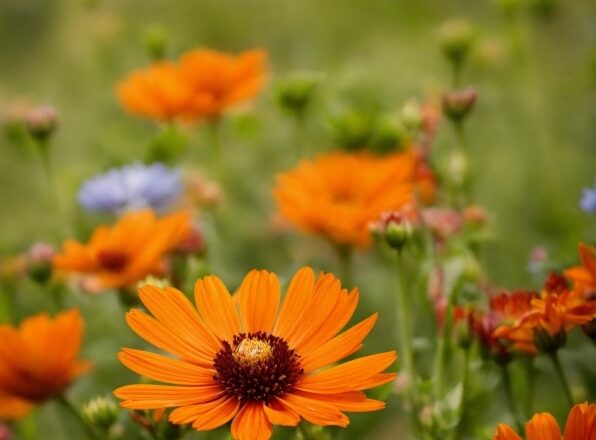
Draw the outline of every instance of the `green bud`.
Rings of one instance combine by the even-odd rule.
[[[143,37],[146,50],[150,57],[154,61],[159,61],[163,59],[165,55],[167,44],[167,34],[164,28],[159,25],[152,25],[145,30]]]
[[[117,419],[119,414],[119,408],[117,404],[112,398],[99,396],[94,398],[86,404],[84,406],[82,410],[82,416],[91,425],[103,431],[108,431],[113,426]]]
[[[349,110],[331,119],[330,124],[333,139],[336,144],[346,150],[351,151],[364,149],[369,146],[374,132],[374,118],[369,114],[365,112],[354,110]]]
[[[173,125],[168,125],[163,127],[160,131],[150,143],[146,160],[148,163],[161,162],[170,164],[176,161],[187,148],[187,137],[182,133]]]
[[[407,131],[403,124],[398,121],[385,117],[379,120],[376,125],[374,134],[371,143],[371,148],[376,152],[383,154],[402,149],[408,137]]]
[[[406,102],[403,107],[401,111],[401,121],[404,127],[411,132],[415,132],[419,131],[422,127],[424,122],[424,118],[423,114],[422,109],[419,102],[415,99],[411,99]]]
[[[471,112],[475,105],[477,98],[477,93],[475,89],[471,87],[463,90],[457,90],[446,93],[443,97],[442,104],[443,113],[451,120],[455,122],[461,121]]]
[[[41,105],[34,108],[29,111],[25,119],[28,132],[32,137],[41,143],[45,143],[55,131],[58,126],[58,119],[56,111],[53,107],[46,105]]]
[[[313,98],[319,79],[317,75],[310,73],[296,73],[278,83],[276,90],[276,101],[283,110],[295,115],[301,116],[305,113]]]
[[[467,59],[472,49],[475,37],[475,32],[469,21],[462,19],[453,19],[443,24],[439,31],[439,37],[441,49],[450,62],[456,65],[461,66]]]
[[[53,265],[52,261],[55,253],[54,247],[48,244],[40,242],[32,246],[27,253],[26,258],[26,267],[29,277],[36,282],[43,285],[49,281],[53,272]]]

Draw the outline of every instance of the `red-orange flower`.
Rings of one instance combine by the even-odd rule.
[[[179,212],[157,219],[152,211],[145,210],[126,214],[112,227],[104,226],[97,227],[87,245],[74,240],[67,240],[64,244],[62,253],[54,257],[54,267],[65,271],[83,274],[91,280],[90,284],[98,289],[128,287],[143,279],[148,275],[163,273],[163,259],[166,253],[174,249],[188,236],[191,226],[189,214],[185,212]]]
[[[338,245],[352,245],[364,247],[371,243],[369,224],[378,219],[383,212],[397,210],[403,206],[413,202],[413,185],[415,176],[416,160],[411,154],[396,154],[388,156],[375,156],[368,153],[342,153],[338,152],[321,156],[312,161],[303,161],[294,169],[279,175],[277,187],[274,192],[282,215],[302,231],[322,235]]]
[[[79,312],[75,309],[57,315],[54,320],[44,313],[26,318],[17,329],[9,325],[0,325],[0,419],[17,419],[25,416],[33,406],[61,393],[68,387],[70,383],[89,368],[91,364],[77,359],[81,346],[84,324]]]
[[[395,374],[382,372],[397,359],[394,351],[363,357],[337,365],[332,365],[359,350],[377,318],[375,314],[338,335],[353,315],[358,301],[358,289],[348,292],[332,274],[323,274],[316,280],[311,268],[303,268],[293,277],[284,300],[280,307],[280,286],[276,276],[266,271],[252,271],[245,278],[233,298],[218,277],[208,276],[197,281],[195,288],[196,310],[184,294],[173,288],[161,289],[148,285],[140,289],[141,300],[154,317],[135,309],[127,314],[127,321],[135,332],[152,344],[176,356],[172,358],[153,353],[125,348],[119,355],[120,360],[133,371],[149,378],[174,385],[128,385],[115,390],[124,408],[139,409],[175,408],[169,415],[170,422],[177,424],[191,424],[198,431],[211,430],[232,420],[231,435],[238,440],[265,440],[270,438],[273,425],[296,426],[302,418],[314,424],[346,427],[350,421],[344,413],[380,410],[386,405],[382,402],[368,399],[362,391],[393,381]]]
[[[575,405],[571,410],[568,416],[563,437],[556,421],[552,415],[548,413],[543,413],[535,414],[525,427],[526,435],[526,440],[560,440],[563,438],[566,440],[593,440],[596,436],[596,404],[591,404],[585,403]],[[523,440],[515,431],[505,424],[500,424],[497,429],[492,440]]]
[[[579,246],[580,259],[582,264],[579,266],[575,266],[568,269],[564,272],[565,276],[574,283],[574,290],[578,291],[588,296],[596,296],[596,247],[591,246],[581,243]]]
[[[157,63],[144,70],[134,71],[117,86],[117,94],[123,106],[134,114],[159,120],[210,118],[216,118],[229,107],[254,97],[262,86],[266,75],[265,52],[260,50],[251,50],[236,56],[209,50],[195,50],[184,55],[179,62],[163,62]]]

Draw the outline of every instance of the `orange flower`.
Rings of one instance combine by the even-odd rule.
[[[188,105],[193,93],[188,84],[181,80],[180,68],[175,63],[163,62],[151,66],[145,70],[134,71],[123,81],[117,86],[117,94],[123,106],[130,111],[139,115],[159,120],[170,120],[182,116],[189,116]]]
[[[415,160],[411,154],[396,154],[380,157],[365,153],[342,153],[338,152],[318,157],[313,161],[303,161],[294,169],[278,176],[278,185],[274,192],[281,214],[298,228],[305,232],[320,234],[339,245],[353,245],[364,247],[371,243],[369,224],[378,219],[383,212],[396,210],[413,201],[413,183],[416,166]]]
[[[267,54],[261,50],[255,50],[247,51],[237,56],[210,50],[195,50],[183,56],[180,63],[183,80],[188,83],[193,93],[192,97],[188,104],[189,112],[194,115],[198,115],[212,119],[218,118],[222,112],[231,106],[254,97],[262,86],[266,75],[265,59]]]
[[[89,369],[90,364],[77,359],[82,339],[84,323],[78,310],[73,309],[58,315],[52,320],[47,314],[43,313],[25,319],[18,329],[8,325],[0,325],[0,419],[17,419],[25,416],[35,403],[40,403],[63,392],[74,379]]]
[[[74,240],[65,241],[62,253],[54,257],[54,267],[67,271],[84,274],[90,277],[91,283],[96,289],[117,288],[130,286],[151,274],[158,274],[163,271],[162,262],[164,255],[183,241],[190,232],[190,218],[187,212],[175,213],[158,220],[152,211],[144,210],[123,215],[113,227],[101,226],[95,230],[88,244],[84,245]]]
[[[186,119],[194,119],[202,117],[216,118],[230,106],[252,98],[261,88],[266,74],[265,61],[265,52],[260,50],[247,51],[238,56],[207,50],[195,50],[184,55],[179,63],[163,62],[155,64],[146,69],[133,72],[117,86],[117,94],[123,106],[130,111],[141,116],[159,120]]]
[[[574,283],[574,290],[575,290],[588,295],[596,296],[596,247],[585,245],[587,244],[580,243],[579,248],[580,257],[582,264],[581,266],[575,266],[566,270],[563,274]]]
[[[593,440],[596,436],[596,404],[590,404],[586,403],[578,404],[572,408],[568,416],[565,428],[564,437],[565,440]],[[552,415],[548,413],[540,413],[534,415],[531,420],[527,423],[525,428],[527,440],[562,440],[560,428]],[[508,426],[504,424],[500,424],[492,440],[521,440],[523,439]]]
[[[231,433],[235,440],[268,440],[272,433],[272,425],[296,426],[302,418],[314,424],[346,427],[350,421],[344,412],[361,412],[379,410],[386,404],[367,398],[363,391],[392,381],[396,374],[382,372],[397,359],[394,351],[359,358],[336,366],[331,365],[358,351],[377,318],[376,314],[338,335],[354,313],[358,300],[358,289],[348,292],[332,274],[321,274],[317,281],[311,268],[302,268],[293,278],[280,308],[280,286],[276,275],[266,271],[252,271],[245,278],[233,298],[218,277],[210,276],[198,280],[195,286],[195,299],[198,313],[184,294],[173,288],[161,289],[148,285],[140,289],[141,300],[154,317],[135,309],[127,314],[127,322],[135,332],[152,344],[176,356],[172,358],[153,353],[125,348],[119,355],[121,362],[136,373],[171,385],[128,385],[115,390],[114,394],[123,400],[122,407],[134,409],[151,409],[174,407],[168,418],[173,424],[190,424],[198,431],[211,430],[232,420]]]

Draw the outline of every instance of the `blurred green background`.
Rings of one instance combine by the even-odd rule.
[[[578,241],[596,241],[594,217],[580,211],[578,203],[582,187],[591,186],[596,173],[596,8],[591,0],[522,0],[520,13],[508,19],[501,5],[517,1],[465,0],[295,0],[291,2],[269,0],[0,0],[0,112],[6,116],[19,103],[50,103],[59,111],[60,127],[50,149],[58,201],[50,196],[39,158],[2,138],[0,144],[0,255],[14,254],[40,239],[58,244],[68,233],[82,237],[97,220],[77,207],[76,194],[81,182],[107,167],[142,158],[156,128],[154,124],[124,113],[116,99],[113,86],[131,70],[150,64],[145,42],[148,33],[160,28],[167,36],[167,56],[173,58],[190,48],[205,47],[234,52],[260,46],[269,52],[270,73],[267,87],[252,106],[233,111],[224,123],[224,158],[231,180],[223,204],[226,238],[214,237],[208,218],[204,223],[213,271],[233,287],[252,267],[265,267],[287,279],[299,265],[311,264],[318,269],[337,270],[334,254],[318,239],[298,239],[273,231],[271,218],[275,210],[271,192],[275,174],[294,163],[292,122],[274,104],[272,85],[293,71],[318,71],[322,79],[307,126],[307,142],[312,153],[333,147],[328,118],[344,106],[358,104],[389,112],[398,111],[409,98],[434,99],[450,84],[450,71],[438,48],[437,30],[444,21],[456,17],[468,18],[479,32],[471,62],[464,73],[463,84],[476,86],[480,100],[467,128],[478,203],[492,212],[494,240],[487,244],[484,255],[489,279],[498,286],[537,286],[527,269],[530,250],[544,245],[553,261],[565,265],[576,264]],[[141,345],[123,323],[123,314],[114,295],[75,297],[68,301],[81,307],[88,318],[85,355],[96,363],[95,374],[80,381],[74,392],[79,401],[137,379],[116,361],[117,347]],[[359,254],[356,261],[355,280],[362,290],[361,317],[385,306],[391,284],[377,258]],[[343,434],[346,438],[390,438],[395,425],[396,406],[385,414],[353,417],[354,428]],[[180,164],[209,174],[209,138],[201,126],[188,130],[189,148]],[[76,438],[78,428],[55,418],[57,410],[51,404],[40,411],[38,423],[46,439]],[[20,316],[53,307],[43,291],[31,283],[19,286]],[[391,346],[392,316],[381,317],[366,352]],[[439,156],[454,141],[452,130],[445,122],[433,147]],[[386,420],[362,437],[361,428]],[[552,4],[551,13],[540,9],[540,3]],[[555,402],[543,408],[557,411]],[[490,427],[496,418],[486,415]]]

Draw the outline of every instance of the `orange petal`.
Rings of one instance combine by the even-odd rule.
[[[183,361],[170,358],[149,352],[124,348],[118,355],[121,362],[130,369],[140,375],[159,381],[180,385],[208,385],[213,384],[213,376],[216,371],[205,368]]]
[[[186,341],[181,339],[155,319],[137,309],[133,309],[126,314],[126,320],[131,329],[137,333],[142,338],[153,345],[165,351],[176,355],[185,360],[188,360],[201,366],[211,367],[213,363],[213,358],[198,350],[197,347]]]
[[[349,420],[344,414],[331,404],[318,400],[305,397],[292,393],[288,393],[282,398],[278,397],[274,398],[284,406],[290,408],[306,420],[314,424],[325,426],[331,425],[345,427],[349,424]]]
[[[236,440],[269,440],[272,434],[272,426],[266,416],[263,403],[253,402],[249,402],[242,407],[232,422],[231,431],[232,437]]]
[[[354,390],[364,390],[377,387],[383,385],[392,381],[397,377],[397,373],[379,373],[367,379],[358,382],[354,384]]]
[[[328,369],[322,372],[306,376],[294,387],[297,389],[309,392],[322,393],[340,393],[359,389],[361,384],[376,376],[380,372],[384,370],[396,360],[396,353],[393,351],[359,358]]]
[[[139,295],[141,300],[153,315],[167,328],[181,339],[186,340],[207,356],[212,358],[221,348],[220,342],[198,315],[192,304],[184,294],[178,290],[173,288],[161,289],[155,286],[146,285],[139,289]]]
[[[355,391],[335,394],[318,394],[294,391],[293,394],[328,403],[342,411],[355,412],[365,412],[376,411],[385,408],[385,402],[367,398],[365,394],[359,391]]]
[[[4,393],[0,391],[0,420],[6,421],[19,420],[27,416],[34,407],[34,404],[26,400]]]
[[[303,267],[294,275],[288,287],[273,333],[289,341],[290,335],[294,334],[293,330],[300,321],[313,292],[315,283],[314,272],[310,267]]]
[[[265,404],[263,408],[270,423],[274,425],[295,426],[300,422],[300,416],[294,411],[289,408],[284,406],[278,401],[275,400],[266,405]]]
[[[192,427],[198,431],[204,431],[216,428],[226,423],[237,414],[240,403],[238,399],[232,396],[225,399],[221,400],[219,404],[213,406],[207,411],[202,414],[193,422]]]
[[[504,424],[499,424],[499,425],[493,437],[493,440],[524,440],[508,426]]]
[[[247,274],[239,288],[237,293],[240,309],[243,331],[246,332],[252,332],[263,331],[269,333],[271,332],[277,311],[280,299],[280,289],[279,282],[275,274],[269,272],[264,270],[260,271],[254,270]]]
[[[198,280],[195,285],[195,300],[198,309],[203,319],[220,340],[232,340],[234,335],[240,333],[240,322],[237,310],[230,294],[220,279],[215,276],[208,276]]]
[[[565,440],[592,440],[596,438],[596,404],[589,405],[586,403],[575,405],[571,410],[568,416],[565,428],[564,436]]]
[[[135,384],[121,387],[115,390],[114,394],[122,400],[121,406],[125,408],[136,409],[152,409],[190,405],[208,401],[218,397],[224,393],[221,387],[217,384],[209,386],[197,387],[185,387],[158,385]]]
[[[301,360],[301,364],[305,372],[309,372],[340,360],[356,351],[361,347],[361,343],[371,330],[377,320],[378,314],[374,314],[340,335],[332,339],[318,348],[303,356]]]
[[[562,436],[560,429],[556,421],[552,415],[544,412],[544,413],[535,414],[530,421],[526,424],[525,428],[527,440],[561,440]]]
[[[171,423],[178,424],[185,424],[192,423],[201,415],[217,406],[221,405],[223,401],[229,398],[227,395],[223,394],[213,400],[197,404],[182,406],[174,409],[169,415],[168,419]]]

